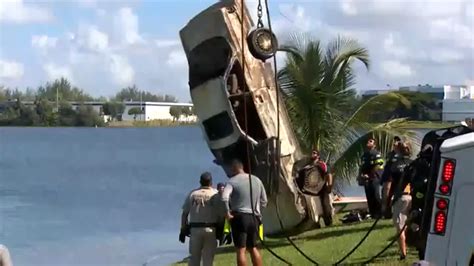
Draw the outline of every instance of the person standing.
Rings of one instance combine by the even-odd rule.
[[[220,195],[221,197],[223,192],[224,191],[225,185],[225,183],[218,183],[217,186],[217,190]]]
[[[200,266],[202,260],[202,265],[207,266],[212,266],[217,245],[217,236],[216,236],[219,218],[220,204],[218,193],[216,189],[212,188],[212,176],[209,172],[205,172],[200,177],[200,188],[193,190],[186,198],[182,210],[180,240],[184,244],[186,232],[189,228],[190,237],[189,248],[190,255],[189,266]]]
[[[313,150],[310,157],[309,161],[298,173],[298,178],[296,181],[298,186],[303,193],[308,195],[315,196],[319,197],[323,208],[323,219],[326,226],[332,226],[334,209],[332,203],[332,199],[331,195],[333,182],[331,173],[328,171],[328,167],[326,163],[320,158],[320,152],[317,150]],[[310,177],[312,174],[319,175],[320,178],[324,179],[324,183],[318,192],[311,191],[312,185],[311,187]],[[316,184],[316,189],[317,191],[318,184]]]
[[[3,266],[11,266],[13,265],[9,250],[8,249],[7,247],[1,244],[0,245],[0,265]]]
[[[392,176],[391,169],[393,164],[396,163],[399,152],[399,149],[401,141],[400,137],[396,136],[393,139],[393,145],[392,151],[390,151],[386,158],[386,162],[384,168],[381,178],[382,192],[382,204],[381,208],[383,216],[387,219],[391,218],[392,213],[391,212],[391,208],[389,196],[389,192],[391,187],[392,181]]]
[[[406,231],[406,225],[408,221],[411,208],[412,197],[411,194],[411,181],[409,176],[404,176],[405,169],[410,161],[407,161],[407,163],[399,166],[404,169],[402,169],[399,174],[394,174],[392,182],[392,189],[394,197],[392,207],[393,211],[393,215],[392,219],[395,227],[399,236],[398,242],[400,251],[400,260],[404,260],[407,254]],[[400,143],[401,152],[405,157],[409,158],[411,154],[411,150],[410,143]]]
[[[261,209],[266,207],[267,203],[267,197],[265,189],[262,182],[258,177],[245,173],[243,163],[239,160],[235,159],[230,162],[229,166],[232,175],[226,185],[222,198],[224,202],[226,210],[226,219],[230,220],[233,241],[236,248],[237,266],[247,266],[246,253],[247,249],[251,256],[253,266],[261,266],[263,262],[259,251],[257,247],[257,241],[259,237],[259,227],[261,223],[262,215]]]
[[[364,186],[369,212],[372,218],[377,219],[381,217],[381,206],[380,183],[380,176],[379,172],[383,169],[384,161],[381,154],[376,148],[375,139],[369,138],[366,145],[366,150],[362,157],[362,163],[358,180],[359,185]]]

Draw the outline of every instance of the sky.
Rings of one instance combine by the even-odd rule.
[[[28,87],[34,88],[60,77],[66,77],[76,86],[95,96],[112,96],[121,88],[133,85],[154,93],[176,95],[180,101],[189,101],[187,64],[178,33],[192,17],[216,1],[198,0],[66,0],[48,1],[0,0],[0,86],[24,89]],[[280,43],[285,43],[291,33],[304,33],[320,40],[325,44],[339,36],[355,38],[370,51],[371,69],[367,70],[360,64],[356,64],[357,76],[356,90],[396,88],[400,86],[423,84],[443,85],[448,84],[474,85],[474,1],[468,0],[269,0],[272,25]],[[245,0],[252,16],[257,17],[257,0]],[[285,54],[277,54],[278,66],[284,65]]]

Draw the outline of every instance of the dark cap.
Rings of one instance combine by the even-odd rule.
[[[203,186],[210,186],[212,183],[212,176],[210,172],[205,172],[201,174],[200,179],[200,184]]]
[[[221,182],[222,183],[218,183],[217,185],[217,189],[222,188],[220,187],[225,187],[225,184]]]
[[[396,141],[401,141],[401,138],[398,136],[394,136],[393,140]]]

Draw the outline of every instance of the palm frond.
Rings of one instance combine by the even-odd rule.
[[[409,108],[411,104],[410,100],[401,94],[394,92],[390,92],[388,93],[374,96],[369,99],[360,106],[359,107],[346,122],[346,126],[352,126],[357,123],[361,121],[365,121],[369,114],[377,110],[381,109],[385,110],[389,112],[393,111],[400,104]]]
[[[376,124],[375,125],[366,123],[364,126],[371,129],[358,132],[353,131],[343,138],[349,141],[350,145],[343,147],[342,152],[334,157],[337,158],[333,164],[335,178],[337,182],[346,183],[352,180],[357,176],[360,163],[360,159],[364,151],[368,138],[374,138],[377,144],[377,149],[385,156],[392,150],[393,140],[394,136],[398,136],[407,141],[413,144],[412,147],[418,147],[420,142],[419,138],[415,132],[407,129],[407,124],[410,122],[405,119],[395,119],[386,123]],[[413,155],[419,152],[417,150],[413,150]]]

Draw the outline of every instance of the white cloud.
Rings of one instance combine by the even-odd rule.
[[[456,46],[465,47],[470,47],[474,49],[474,30],[473,25],[468,25],[461,23],[460,18],[441,18],[431,21],[429,31],[430,37],[435,40],[449,40],[453,42]]]
[[[341,5],[342,11],[343,9],[344,14],[349,15],[356,15],[358,12],[356,7],[354,3],[354,0],[342,0]]]
[[[132,85],[134,78],[135,73],[133,68],[130,65],[127,59],[122,56],[118,55],[110,55],[109,60],[109,69],[111,76],[113,80],[117,85],[124,86]]]
[[[34,48],[44,49],[55,48],[57,44],[58,40],[58,38],[52,37],[50,37],[46,35],[34,35],[33,34],[31,43]]]
[[[388,77],[399,78],[408,77],[414,74],[414,72],[410,66],[394,60],[388,60],[382,62],[382,71],[383,69],[385,75],[390,76]]]
[[[155,40],[155,43],[158,48],[171,47],[177,46],[182,44],[180,40],[166,39],[158,39],[160,40]]]
[[[97,0],[76,0],[79,5],[80,6],[86,8],[93,8],[97,7]]]
[[[0,2],[0,22],[13,23],[21,24],[28,23],[42,23],[51,21],[53,19],[53,15],[50,10],[37,6],[25,3],[21,0],[4,0]]]
[[[62,78],[62,77],[66,78],[72,83],[74,83],[74,78],[71,70],[70,67],[66,66],[60,66],[53,63],[48,63],[43,66],[43,70],[44,70],[49,80],[53,80]]]
[[[433,62],[440,63],[450,63],[458,61],[463,59],[463,54],[456,50],[452,50],[444,48],[435,48],[434,50],[433,48],[431,55],[431,59]]]
[[[181,49],[178,50],[174,50],[170,52],[167,60],[167,64],[172,67],[182,67],[187,66],[187,59],[185,54],[183,50]]]
[[[109,41],[108,40],[108,35],[100,31],[95,27],[94,26],[90,26],[83,30],[82,34],[84,35],[80,37],[79,42],[80,43],[92,51],[103,51],[107,49]]]
[[[114,24],[116,32],[120,35],[119,37],[123,43],[129,45],[138,43],[143,42],[143,38],[140,35],[138,31],[138,18],[133,12],[131,8],[121,8],[116,15],[114,19]]]
[[[402,57],[406,55],[407,53],[406,49],[403,47],[395,45],[393,32],[392,34],[391,32],[388,37],[384,40],[384,48],[387,53],[395,56]]]
[[[474,80],[473,58],[474,50],[472,12],[471,0],[438,1],[375,0],[299,1],[276,1],[271,10],[280,9],[272,12],[272,25],[280,43],[284,43],[288,33],[306,32],[325,43],[338,35],[353,37],[369,50],[372,66],[369,73],[357,64],[357,88],[368,89],[379,88],[391,83],[392,87],[422,83],[461,83],[466,80]],[[93,16],[87,18],[88,25],[76,24],[69,28],[70,32],[60,33],[54,37],[42,35],[46,32],[33,32],[38,37],[32,43],[38,54],[38,62],[50,62],[55,67],[50,67],[51,72],[73,74],[77,85],[96,95],[112,95],[123,86],[134,84],[141,88],[160,93],[171,93],[186,101],[189,96],[187,81],[187,62],[177,32],[196,14],[208,6],[198,1],[201,6],[188,16],[175,15],[176,22],[164,27],[147,27],[145,33],[140,27],[141,21],[133,9],[119,4],[103,4],[98,0],[98,4],[90,12]],[[248,0],[247,5],[254,22],[257,14],[257,0]],[[169,7],[163,7],[161,1],[154,1],[155,8],[160,11]],[[283,66],[284,53],[279,53],[277,57],[279,67]],[[25,87],[17,81],[7,85]],[[26,85],[39,85],[39,80]],[[80,12],[75,14],[82,21]],[[264,13],[264,25],[268,25]],[[157,15],[157,21],[163,18]],[[13,35],[4,37],[12,39]],[[135,6],[127,1],[130,7]]]
[[[0,80],[14,80],[22,78],[24,74],[24,69],[23,64],[13,61],[9,61],[0,59]]]
[[[319,22],[311,19],[307,14],[304,7],[300,5],[290,4],[281,4],[278,6],[281,16],[282,14],[283,18],[276,20],[272,24],[274,32],[282,34],[288,33],[294,31],[299,31],[306,32],[312,29],[316,25],[312,25],[316,22],[317,23]]]

